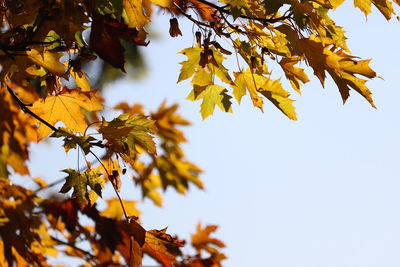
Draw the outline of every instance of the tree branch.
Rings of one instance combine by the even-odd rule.
[[[253,17],[241,14],[239,17],[241,18],[254,20],[265,23],[274,23],[282,21],[286,19],[290,18],[290,14],[286,16],[284,16],[277,18],[271,18],[269,19],[265,18]],[[212,3],[205,0],[196,0],[199,2],[209,6],[219,11],[219,12],[231,15],[230,11],[226,10],[225,7],[227,6],[224,6],[222,7]]]
[[[18,104],[21,108],[24,113],[28,113],[29,114],[44,124],[52,130],[57,132],[58,130],[58,129],[34,113],[28,108],[26,104],[23,103],[13,91],[7,84],[6,87],[8,91],[17,102]]]
[[[91,259],[95,259],[96,257],[96,256],[87,251],[75,246],[75,244],[72,244],[61,240],[55,237],[51,236],[51,239],[57,242],[61,245],[69,246],[70,247],[83,253],[88,257]]]

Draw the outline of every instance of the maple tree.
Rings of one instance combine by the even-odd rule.
[[[86,66],[91,62],[102,65],[101,71],[121,69],[115,78],[125,71],[125,67],[134,64],[129,55],[139,57],[136,46],[150,47],[146,28],[156,9],[163,9],[163,15],[170,17],[169,35],[174,38],[184,34],[192,34],[194,43],[179,53],[185,56],[177,81],[191,79],[192,88],[186,99],[201,102],[200,113],[204,119],[213,114],[216,106],[224,112],[232,112],[232,101],[240,102],[247,93],[255,106],[262,111],[265,100],[270,102],[290,119],[297,120],[289,89],[301,94],[301,86],[310,81],[303,67],[311,68],[323,86],[328,73],[336,84],[343,101],[347,100],[352,89],[360,94],[374,107],[367,80],[377,76],[369,66],[370,60],[363,60],[351,54],[346,44],[345,31],[328,16],[345,0],[223,0],[217,1],[195,0],[102,0],[94,1],[72,0],[30,0],[22,1],[0,0],[1,31],[0,36],[0,119],[0,266],[50,266],[49,258],[61,254],[82,259],[89,266],[140,266],[144,252],[164,266],[222,266],[225,255],[219,250],[225,246],[223,242],[211,236],[218,227],[211,225],[203,227],[199,224],[191,242],[196,254],[190,256],[182,251],[185,242],[167,232],[167,228],[159,230],[146,230],[141,226],[134,202],[120,199],[121,176],[130,173],[143,196],[161,207],[163,191],[170,187],[183,195],[191,185],[204,188],[199,176],[203,171],[188,159],[180,146],[187,141],[180,127],[191,124],[177,112],[178,106],[162,104],[158,110],[149,114],[143,111],[143,106],[121,103],[112,108],[122,113],[109,121],[102,116],[104,99],[94,85],[89,82]],[[86,167],[61,170],[66,176],[62,185],[57,182],[48,185],[43,178],[31,177],[27,166],[30,142],[42,142],[46,137],[61,138],[66,154],[73,148],[83,153]],[[400,5],[399,0],[354,0],[354,5],[367,15],[372,12],[372,5],[388,20],[395,16],[393,4]],[[108,207],[100,212],[95,203],[106,185],[115,189],[115,198],[106,201]],[[284,76],[290,83],[293,89],[283,88],[279,78],[273,78],[268,67],[274,61]],[[40,196],[40,190],[59,185],[59,192],[67,195],[64,199]],[[22,175],[38,184],[37,190],[12,183],[14,175]],[[195,30],[188,33],[180,31],[179,22],[184,20],[192,23]],[[238,66],[227,69],[225,61],[229,57],[235,58]],[[94,223],[86,226],[80,219],[84,216]],[[75,86],[66,86],[65,80],[75,81]],[[90,243],[89,248],[80,246],[83,241]],[[60,121],[65,127],[55,127]]]

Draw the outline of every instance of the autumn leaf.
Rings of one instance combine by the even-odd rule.
[[[87,126],[81,108],[91,111],[104,109],[101,103],[101,100],[96,91],[84,92],[78,89],[69,90],[65,86],[58,94],[49,96],[44,99],[40,99],[33,104],[30,110],[52,125],[55,125],[58,121],[62,121],[68,129],[74,132],[84,133]],[[41,123],[38,130],[38,141],[50,134],[51,130],[45,125]]]
[[[173,186],[180,194],[185,194],[191,182],[199,188],[203,189],[203,184],[199,178],[199,174],[203,171],[194,164],[183,159],[178,157],[174,154],[170,154],[167,156],[161,156],[157,157],[155,163],[161,180],[161,184],[164,190],[169,186]]]
[[[218,252],[216,248],[220,248],[225,247],[224,243],[218,239],[210,237],[211,234],[217,230],[218,226],[214,225],[208,225],[203,228],[202,227],[200,223],[197,226],[197,233],[191,235],[192,243],[193,246],[199,254],[201,250],[205,250],[209,252],[210,253],[216,253]]]
[[[100,172],[96,170],[87,170],[83,173],[80,173],[72,169],[66,169],[62,171],[68,174],[68,175],[64,184],[60,190],[61,193],[66,193],[72,189],[70,188],[74,188],[73,194],[79,201],[82,207],[88,205],[90,206],[94,204],[98,197],[98,196],[102,197],[102,190],[104,187],[104,180],[101,176]]]
[[[292,86],[299,94],[301,94],[300,87],[301,86],[300,82],[304,84],[310,80],[304,71],[304,69],[298,67],[294,67],[294,65],[298,63],[300,59],[294,58],[283,58],[279,63],[285,73],[285,76],[289,79]]]
[[[142,1],[143,0],[123,0],[122,3],[128,19],[128,26],[131,28],[136,28],[139,30],[139,34],[140,38],[145,39],[146,35],[146,33],[144,29],[144,27],[150,20],[146,15],[144,11],[144,7]]]
[[[70,68],[69,71],[71,75],[75,81],[78,87],[81,88],[82,91],[90,91],[91,89],[89,81],[86,76],[86,73],[82,70],[77,69],[73,66],[69,65],[68,61],[64,64],[68,69],[68,67]]]
[[[102,124],[98,130],[102,134],[104,139],[106,139],[109,144],[111,149],[115,152],[121,154],[125,161],[133,164],[135,157],[138,152],[136,146],[139,146],[143,148],[148,152],[152,154],[156,154],[156,149],[152,134],[156,134],[157,130],[154,121],[150,120],[143,116],[139,116],[124,114],[110,121],[107,121],[103,119]]]
[[[72,131],[67,129],[67,128],[60,127],[58,130],[53,133],[50,137],[61,138],[59,137],[64,137],[63,142],[64,140],[64,146],[66,153],[72,148],[76,149],[77,145],[84,151],[85,155],[87,155],[90,151],[93,145],[89,142],[92,142],[96,140],[96,139],[90,136],[79,136],[75,135]]]
[[[293,120],[297,120],[295,109],[293,105],[294,100],[289,98],[290,94],[285,90],[283,88],[280,83],[280,80],[274,80],[266,78],[265,82],[259,90],[261,94],[265,96],[269,100],[289,118]]]
[[[67,78],[66,73],[66,71],[63,64],[59,61],[63,54],[58,52],[51,51],[47,51],[43,46],[34,46],[27,50],[26,53],[27,54],[29,59],[36,64],[44,68],[55,75],[60,76],[64,78]]]
[[[130,28],[116,20],[107,16],[103,16],[96,14],[93,19],[90,40],[90,47],[95,52],[104,60],[116,68],[120,68],[124,72],[124,53],[125,49],[120,42],[121,39],[134,44],[148,46],[146,42],[138,36],[139,32],[136,28]],[[124,1],[129,6],[135,1]]]
[[[176,257],[182,254],[180,247],[184,246],[175,238],[166,233],[167,228],[166,228],[162,230],[151,230],[146,232],[145,244],[143,248],[144,252],[145,252],[151,256],[159,262],[165,267],[171,267],[175,266],[174,263]]]
[[[187,48],[181,51],[180,53],[188,57],[187,61],[184,61],[180,63],[182,66],[179,77],[177,82],[179,83],[181,81],[190,78],[195,72],[196,67],[199,65],[200,59],[200,54],[203,50],[203,49],[196,46],[197,47]]]
[[[109,217],[116,220],[122,220],[124,216],[124,213],[121,204],[119,200],[115,198],[113,198],[109,200],[106,200],[107,204],[107,208],[101,213],[101,215]],[[123,203],[126,213],[130,216],[140,217],[140,211],[135,208],[135,206],[137,202],[135,201],[128,201],[124,200]]]
[[[326,44],[322,43],[319,38],[314,35],[307,39],[301,39],[299,43],[302,47],[306,57],[310,65],[314,70],[315,75],[318,77],[323,85],[326,77],[326,71],[332,78],[336,84],[342,97],[343,103],[348,99],[350,90],[353,89],[359,93],[370,103],[372,107],[375,107],[372,99],[370,90],[365,85],[366,80],[357,77],[354,75],[361,75],[370,79],[376,77],[376,73],[369,67],[370,60],[363,60],[357,61],[354,56],[348,54],[342,50],[335,51],[334,49],[329,49],[329,45],[326,41]]]
[[[224,87],[217,85],[207,85],[209,86],[202,87],[198,86],[194,86],[194,88],[190,94],[187,98],[189,100],[195,101],[203,98],[200,111],[202,115],[203,120],[207,118],[208,116],[212,115],[216,105],[223,111],[232,113],[231,104],[232,104],[230,100],[231,96],[226,93],[228,92]]]

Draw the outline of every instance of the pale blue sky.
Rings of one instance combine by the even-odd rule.
[[[216,111],[214,116],[202,121],[199,111],[199,104],[184,100],[190,89],[189,83],[176,84],[181,62],[186,58],[176,52],[191,45],[193,40],[191,26],[180,24],[184,37],[173,38],[167,37],[169,16],[154,22],[153,29],[165,37],[152,41],[144,51],[149,67],[149,78],[140,82],[123,81],[110,85],[105,96],[109,106],[121,101],[144,104],[147,108],[156,109],[165,98],[170,103],[179,102],[181,114],[194,123],[184,131],[190,142],[184,147],[188,157],[206,171],[202,177],[207,190],[200,191],[193,187],[185,197],[169,189],[164,197],[164,206],[161,210],[148,201],[138,206],[143,212],[141,219],[146,229],[169,227],[169,231],[187,239],[198,223],[220,225],[216,236],[225,242],[227,247],[224,251],[228,257],[224,266],[235,267],[254,266],[289,267],[383,267],[400,267],[400,178],[399,174],[400,130],[398,115],[400,61],[399,42],[400,24],[396,21],[389,23],[380,15],[370,15],[366,24],[364,15],[352,7],[351,2],[336,11],[336,22],[347,30],[348,44],[353,54],[365,58],[372,58],[371,67],[386,80],[376,79],[366,84],[372,89],[377,111],[356,93],[352,93],[347,103],[343,106],[338,90],[329,78],[323,90],[318,80],[310,75],[312,81],[303,87],[301,97],[293,93],[299,121],[291,121],[271,104],[266,103],[263,114],[253,107],[247,95],[240,107],[235,105],[233,115]],[[57,170],[75,166],[76,153],[70,153],[66,159],[62,146],[53,152],[47,144],[33,150],[31,168],[33,174],[56,179],[63,176]],[[128,179],[123,179],[123,198],[139,199],[140,195]]]

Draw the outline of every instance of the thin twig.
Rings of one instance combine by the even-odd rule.
[[[185,13],[185,11],[183,11],[175,2],[174,4],[175,6],[179,12],[193,22],[200,27],[199,25],[210,28],[212,28],[209,24],[205,23],[202,22],[195,19],[190,15]]]
[[[117,188],[113,185],[115,184],[111,183],[120,202],[125,218],[126,218],[129,222],[130,218],[127,214],[122,200],[119,194]],[[106,172],[109,177],[110,175],[107,169],[103,163],[97,156],[96,154],[91,151],[90,152],[97,160],[102,166],[103,168]]]
[[[95,259],[96,257],[96,256],[87,251],[75,246],[75,244],[72,244],[61,240],[57,238],[52,236],[51,239],[57,242],[61,245],[65,245],[77,250],[83,253],[91,259]]]

